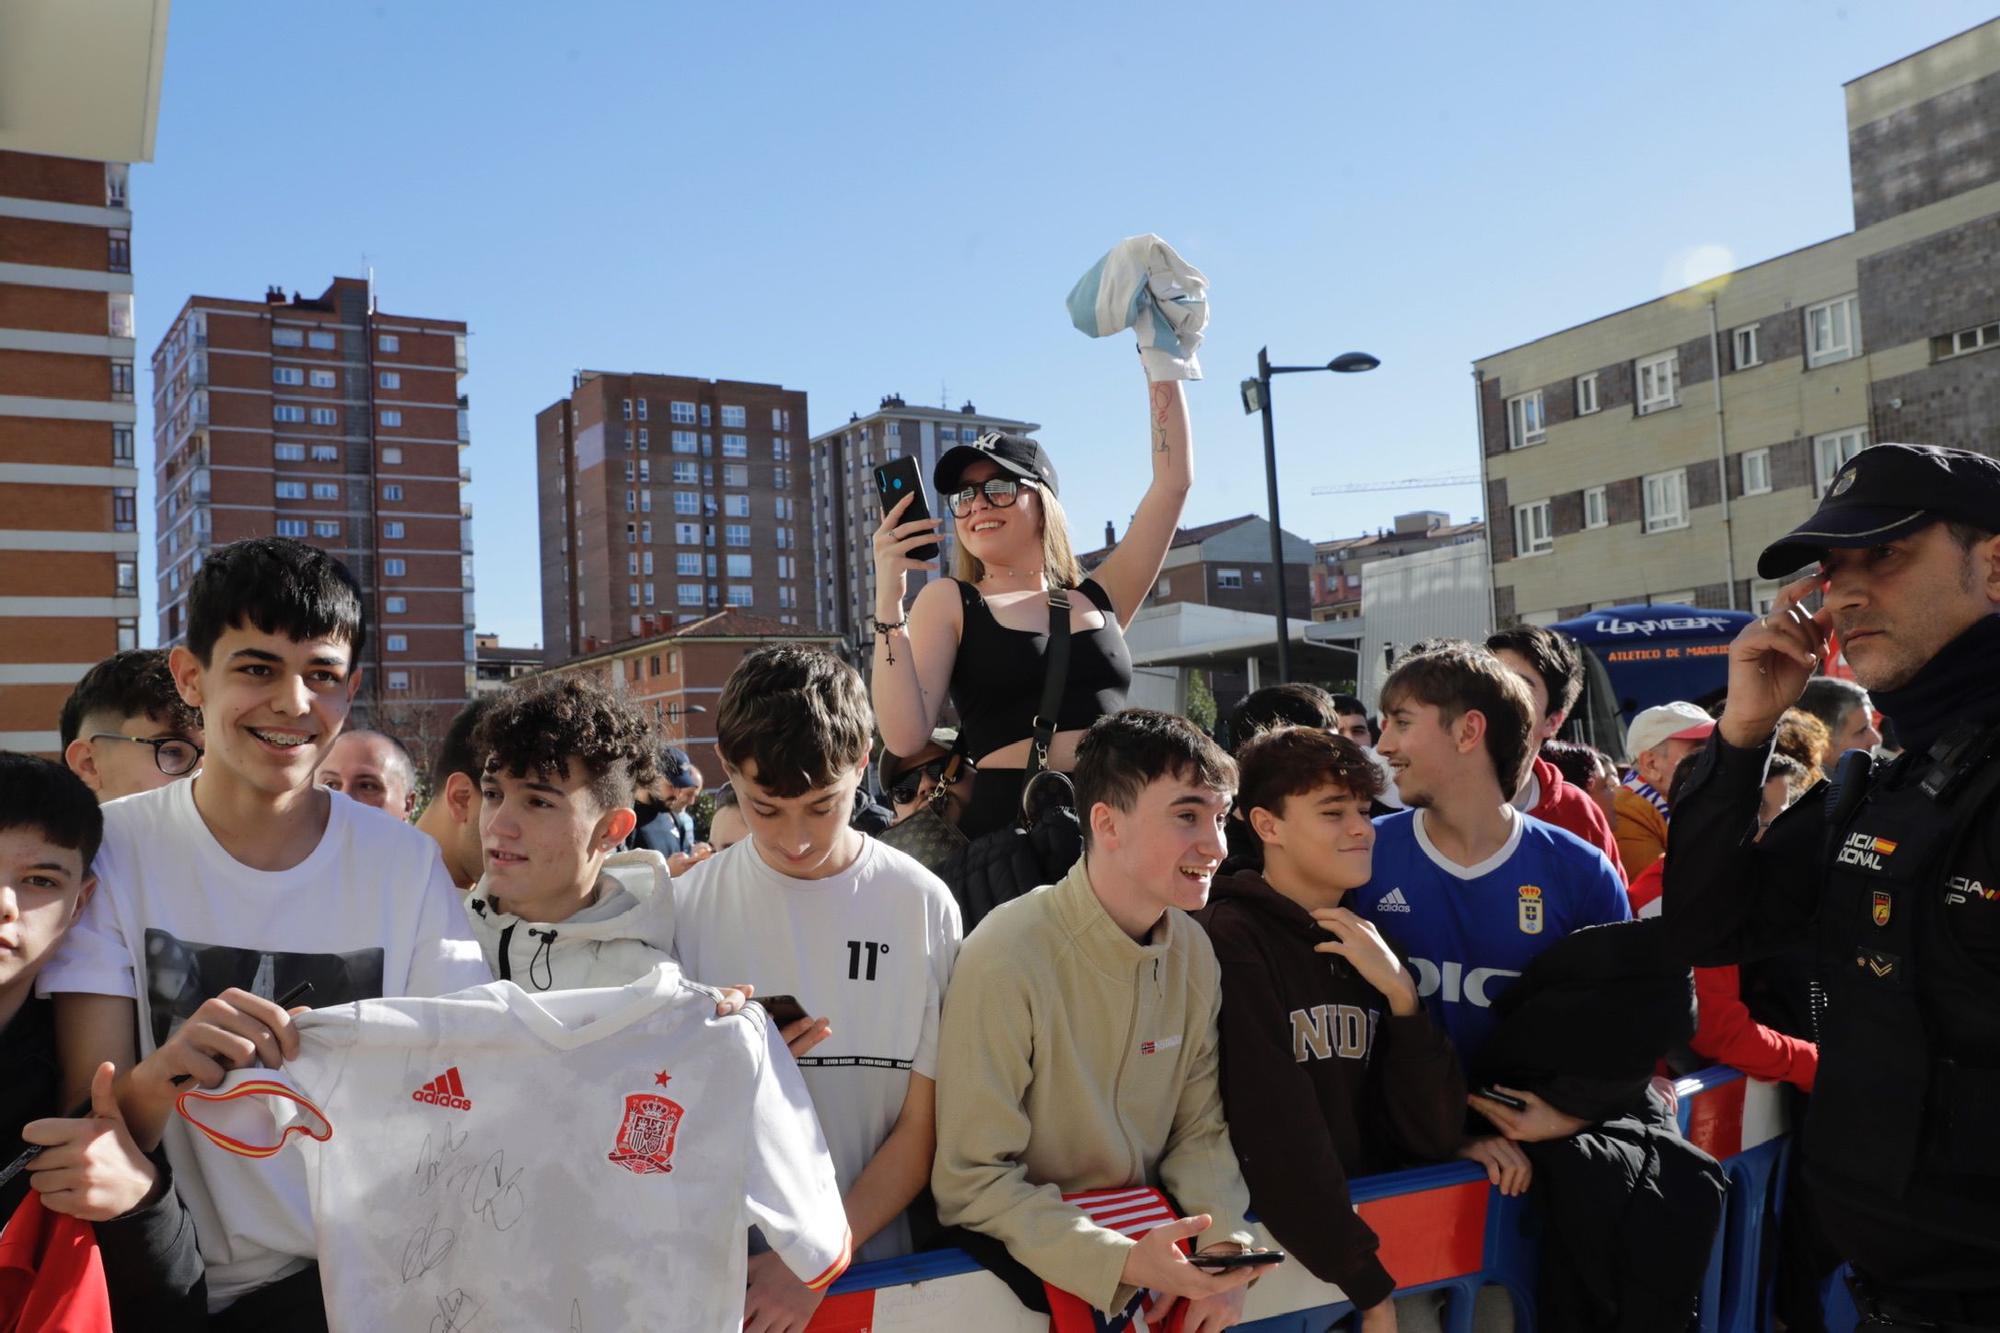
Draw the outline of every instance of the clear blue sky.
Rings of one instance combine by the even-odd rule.
[[[1384,360],[1372,375],[1288,377],[1275,390],[1284,525],[1314,540],[1375,526],[1413,507],[1479,513],[1478,489],[1312,497],[1313,486],[1477,470],[1470,360],[1664,292],[1690,250],[1712,245],[1752,262],[1850,229],[1842,82],[1991,17],[1990,7],[1959,2],[1618,5],[1218,5],[325,3],[181,3],[173,11],[155,157],[133,179],[141,366],[190,293],[256,298],[270,282],[312,293],[372,262],[384,309],[469,322],[478,625],[512,643],[540,643],[531,421],[581,366],[767,380],[808,391],[815,433],[892,392],[1041,421],[1081,537],[1126,519],[1144,484],[1144,390],[1128,336],[1092,342],[1070,328],[1061,302],[1073,280],[1117,238],[1158,231],[1211,277],[1213,318],[1193,399],[1199,477],[1186,522],[1265,510],[1259,433],[1235,392],[1264,343],[1279,362],[1310,362],[1360,348]],[[149,395],[142,393],[143,511],[151,516]],[[153,634],[150,516],[145,544],[146,637]]]

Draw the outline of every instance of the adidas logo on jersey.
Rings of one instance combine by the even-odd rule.
[[[1397,886],[1376,903],[1375,911],[1409,913],[1413,910]]]
[[[472,1110],[472,1103],[466,1095],[457,1067],[453,1066],[444,1073],[412,1093],[412,1100],[458,1110]]]

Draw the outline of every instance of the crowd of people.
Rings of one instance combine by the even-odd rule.
[[[1836,620],[1861,678],[1893,649],[1909,670],[1872,669],[1903,742],[1944,770],[1948,713],[1989,719],[1991,687],[1952,693],[1925,672],[1976,674],[2000,596],[2000,540],[1944,509],[1880,543],[1811,530],[1804,549],[1827,566],[1738,639],[1725,703],[1670,702],[1639,710],[1612,756],[1559,738],[1584,681],[1576,646],[1534,625],[1412,648],[1374,702],[1283,684],[1242,700],[1221,742],[1184,717],[1129,706],[1125,629],[1158,568],[1192,476],[1184,405],[1171,380],[1151,385],[1153,482],[1123,543],[1087,578],[1067,548],[1052,462],[1034,442],[995,435],[944,454],[934,479],[958,535],[959,569],[902,609],[902,576],[942,522],[881,518],[874,687],[832,654],[779,643],[746,656],[714,713],[720,784],[699,828],[706,776],[617,692],[573,672],[525,680],[462,711],[423,775],[394,737],[349,727],[367,632],[358,585],[333,556],[289,539],[249,539],[213,552],[192,584],[183,645],[117,655],[87,672],[61,714],[62,762],[0,753],[0,1130],[34,1153],[0,1191],[9,1237],[40,1257],[10,1300],[100,1299],[116,1328],[674,1327],[796,1333],[847,1265],[955,1244],[989,1267],[1028,1309],[1130,1315],[1173,1301],[1188,1333],[1239,1323],[1248,1286],[1281,1260],[1342,1288],[1366,1330],[1440,1327],[1439,1298],[1404,1292],[1348,1194],[1354,1176],[1459,1157],[1541,1202],[1547,1236],[1538,1315],[1547,1328],[1688,1328],[1727,1184],[1675,1127],[1671,1075],[1717,1060],[1790,1087],[1820,1155],[1788,1184],[1778,1306],[1789,1329],[1818,1327],[1820,1284],[1847,1256],[1866,1315],[1883,1327],[1985,1326],[1993,1212],[1924,1132],[1885,1144],[1952,1231],[1877,1239],[1898,1206],[1882,1172],[1829,1163],[1859,1096],[1851,1046],[1891,1020],[1924,1037],[1922,1006],[1857,1018],[1866,979],[1828,977],[1810,921],[1815,867],[1879,872],[1917,823],[1847,836],[1823,780],[1861,756],[1900,774],[1863,685],[1816,675]],[[1875,886],[1861,967],[1904,982],[1933,912]],[[1948,880],[1970,967],[1990,962],[1985,862]],[[1956,561],[1956,601],[1937,582],[1912,630],[1889,581]],[[1476,1324],[1511,1328],[1512,1304],[1488,1288]],[[896,835],[922,819],[958,835],[907,844]],[[1970,1067],[1980,1018],[1949,1047]]]

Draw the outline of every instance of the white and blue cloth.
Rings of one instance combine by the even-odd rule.
[[[1207,279],[1156,235],[1148,234],[1124,239],[1087,271],[1068,294],[1067,305],[1074,325],[1090,337],[1104,337],[1129,328],[1136,330],[1142,360],[1150,381],[1201,379],[1197,354],[1208,320]]]

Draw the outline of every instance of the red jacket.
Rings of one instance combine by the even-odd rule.
[[[1817,1045],[1782,1033],[1756,1022],[1742,999],[1739,969],[1732,966],[1693,969],[1698,1008],[1697,1029],[1689,1044],[1697,1055],[1737,1068],[1755,1079],[1789,1082],[1810,1093],[1817,1071]],[[1628,890],[1634,916],[1657,915],[1666,859],[1661,857],[1640,874]]]
[[[1628,879],[1610,823],[1600,806],[1587,792],[1568,783],[1555,765],[1537,756],[1533,761],[1532,773],[1540,788],[1537,804],[1527,812],[1530,816],[1562,828],[1603,851],[1622,881]]]

